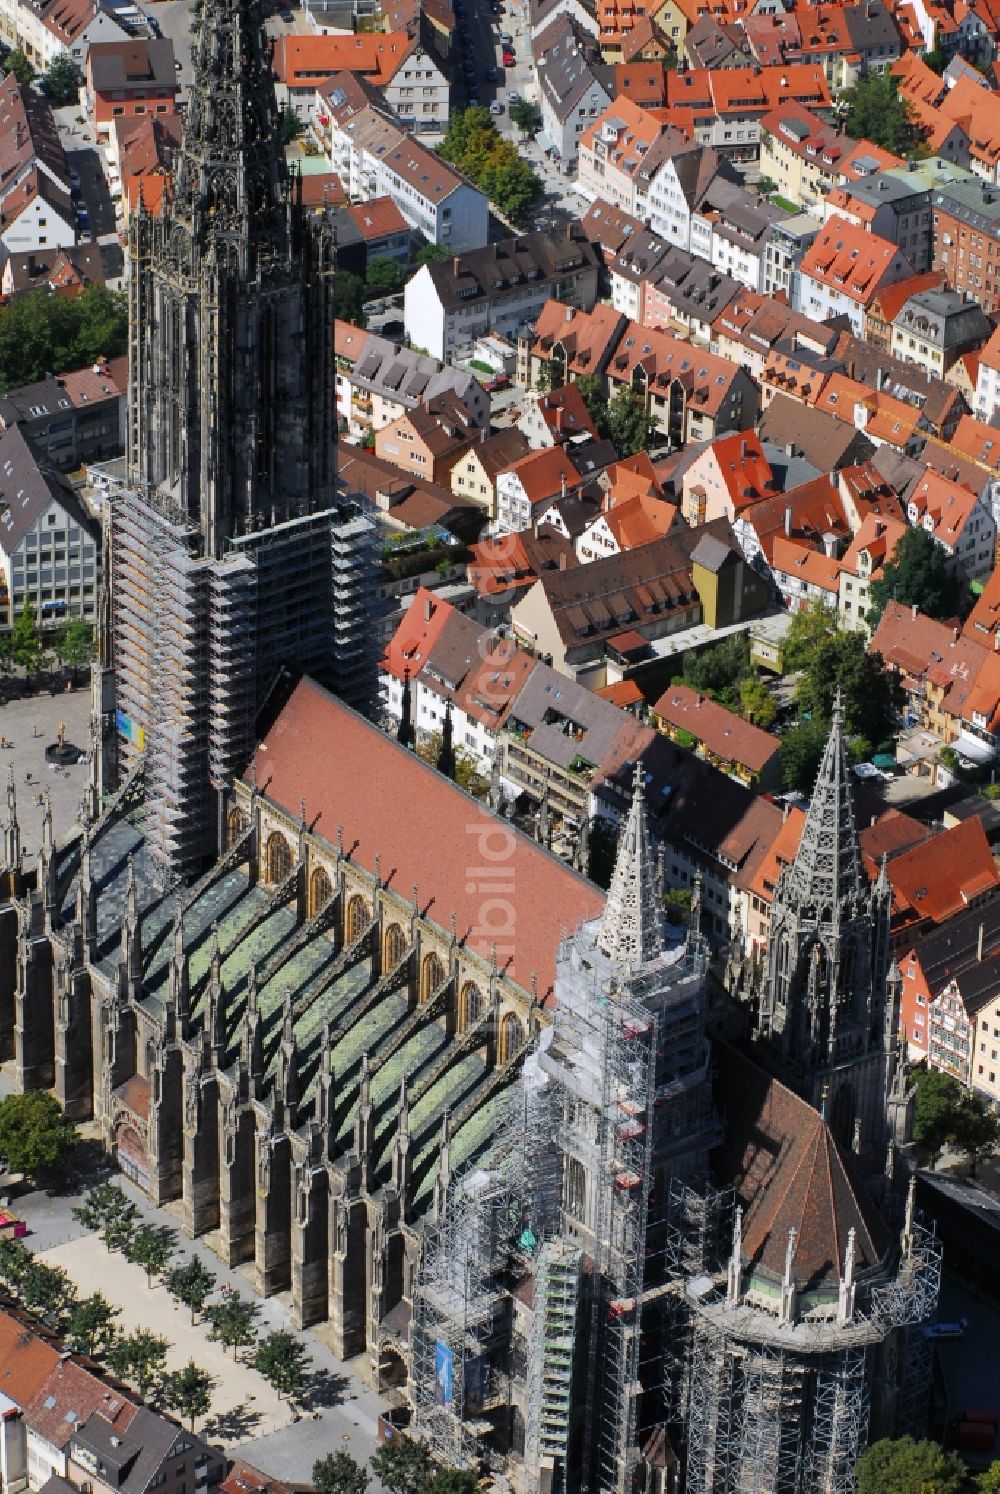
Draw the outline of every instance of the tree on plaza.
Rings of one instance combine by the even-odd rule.
[[[33,604],[28,601],[15,619],[11,632],[12,654],[15,663],[24,670],[26,678],[29,682],[40,667],[44,656],[44,647],[37,623],[37,616]]]
[[[938,620],[950,618],[959,612],[968,593],[966,586],[950,565],[943,549],[925,529],[915,526],[907,528],[898,541],[891,557],[884,565],[881,576],[872,581],[870,588],[871,605],[867,617],[868,625],[874,629],[888,600],[894,600],[905,606],[916,605],[921,612]]]
[[[369,1481],[369,1473],[349,1454],[338,1450],[313,1463],[312,1482],[317,1494],[365,1494]]]
[[[18,1293],[20,1284],[31,1267],[34,1259],[33,1254],[23,1241],[6,1236],[0,1236],[0,1279],[15,1297]]]
[[[975,1176],[978,1160],[995,1152],[1000,1137],[1000,1118],[995,1111],[971,1092],[965,1091],[953,1121],[950,1140],[968,1159],[970,1176]]]
[[[64,1116],[55,1098],[43,1090],[9,1095],[0,1101],[0,1159],[8,1171],[33,1176],[64,1165],[72,1156],[78,1141],[76,1129]]]
[[[741,680],[739,685],[740,713],[745,719],[765,730],[770,728],[777,716],[777,706],[764,681],[757,676],[747,675]]]
[[[831,719],[836,692],[840,689],[846,729],[850,735],[860,737],[875,747],[892,737],[898,693],[897,681],[885,670],[881,655],[868,650],[863,633],[837,629],[817,644],[796,689],[796,701],[800,710],[824,721]]]
[[[516,150],[512,143],[498,138],[499,144],[494,156],[481,175],[478,184],[502,215],[516,221],[521,220],[543,191],[542,182]]]
[[[805,667],[809,662],[816,647],[837,628],[837,619],[819,598],[813,598],[804,609],[793,614],[782,646],[784,667],[788,671],[796,671]]]
[[[475,1494],[478,1486],[478,1476],[475,1470],[467,1470],[451,1467],[445,1467],[440,1469],[425,1487],[425,1494]]]
[[[70,670],[74,684],[79,670],[84,668],[92,662],[95,655],[94,630],[92,624],[83,618],[73,618],[63,622],[56,631],[53,642],[54,652],[62,664]]]
[[[9,633],[0,636],[0,674],[10,675],[14,667],[12,640]]]
[[[937,1442],[917,1441],[907,1436],[896,1440],[888,1439],[876,1442],[867,1448],[856,1464],[857,1494],[963,1494],[967,1487],[967,1468],[957,1452],[946,1452]]]
[[[128,311],[126,294],[100,286],[89,286],[77,296],[67,297],[38,290],[15,297],[0,308],[0,390],[39,380],[50,370],[73,370],[125,352],[127,345]]]
[[[83,1203],[72,1210],[73,1217],[86,1228],[100,1234],[110,1249],[120,1249],[122,1244],[111,1244],[108,1238],[109,1229],[116,1238],[120,1236],[123,1242],[131,1234],[138,1216],[138,1209],[115,1183],[102,1183],[88,1191]]]
[[[627,457],[647,449],[657,429],[648,413],[644,397],[623,384],[608,402],[607,407],[608,436],[621,457]]]
[[[209,1338],[233,1349],[234,1362],[239,1348],[253,1346],[257,1337],[256,1319],[259,1313],[259,1307],[255,1302],[244,1300],[239,1293],[230,1291],[223,1300],[209,1307],[205,1315],[210,1323]]]
[[[510,106],[509,113],[511,121],[523,135],[533,135],[540,128],[542,121],[541,113],[538,106],[525,99],[521,99]]]
[[[398,262],[384,255],[374,257],[367,263],[366,278],[368,290],[377,296],[392,295],[398,292],[406,281],[406,269]]]
[[[146,1275],[148,1285],[152,1285],[153,1278],[163,1273],[176,1249],[175,1235],[168,1229],[143,1223],[133,1233],[125,1248],[126,1258],[132,1263],[141,1266]]]
[[[81,79],[79,71],[71,55],[64,50],[54,58],[46,71],[44,79],[44,91],[55,107],[59,107],[75,103],[78,97]]]
[[[67,1344],[78,1352],[94,1358],[106,1355],[116,1341],[117,1335],[116,1319],[122,1310],[111,1305],[101,1293],[97,1292],[77,1303],[70,1314],[66,1335]]]
[[[309,1364],[304,1346],[292,1333],[285,1330],[275,1330],[258,1343],[252,1362],[254,1367],[272,1387],[280,1397],[291,1398],[299,1394],[304,1387],[308,1378]]]
[[[803,720],[790,729],[782,738],[782,766],[784,788],[807,794],[812,793],[828,734],[826,723],[820,720]]]
[[[155,1384],[162,1378],[170,1345],[168,1340],[144,1328],[138,1328],[127,1336],[119,1337],[107,1354],[107,1362],[113,1373],[132,1382],[138,1389],[142,1398],[146,1400]]]
[[[339,319],[364,328],[366,321],[362,308],[365,300],[363,281],[355,273],[345,270],[339,270],[335,278],[335,315]]]
[[[162,1398],[165,1405],[188,1419],[190,1429],[193,1434],[195,1420],[206,1416],[211,1406],[212,1393],[217,1383],[216,1378],[196,1365],[192,1359],[181,1369],[170,1374],[164,1381]]]
[[[435,1466],[426,1443],[398,1434],[381,1444],[371,1458],[370,1465],[377,1479],[390,1494],[422,1494],[434,1475]]]
[[[196,1316],[204,1311],[205,1303],[215,1289],[216,1277],[197,1257],[192,1256],[187,1262],[168,1271],[164,1279],[168,1293],[190,1310],[192,1325]]]
[[[24,1307],[59,1330],[66,1326],[77,1303],[76,1290],[64,1269],[34,1259],[18,1285],[18,1297]]]
[[[24,53],[20,48],[15,48],[7,53],[3,60],[3,71],[7,74],[13,74],[19,83],[23,85],[31,84],[34,77],[34,68]]]

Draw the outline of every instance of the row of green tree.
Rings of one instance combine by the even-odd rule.
[[[476,1472],[436,1464],[425,1443],[397,1435],[390,1440],[382,1443],[370,1459],[370,1469],[382,1487],[391,1494],[476,1494],[479,1480]],[[318,1460],[313,1466],[312,1481],[318,1494],[366,1494],[370,1483],[370,1472],[347,1452],[336,1452]]]
[[[54,658],[60,666],[69,669],[74,676],[94,659],[94,626],[84,618],[71,618],[44,632],[40,629],[33,604],[28,603],[16,617],[10,632],[0,636],[0,674],[9,674],[16,668],[22,669],[28,681]]]
[[[13,298],[0,307],[0,392],[43,379],[47,373],[70,371],[125,352],[127,345],[128,312],[126,294],[100,286],[90,286],[74,297],[34,290]]]
[[[705,649],[697,651],[689,650],[682,655],[680,681],[737,713],[766,731],[776,722],[778,706],[755,666],[751,663],[749,637],[744,631],[729,636]]]
[[[995,1151],[1000,1140],[1000,1118],[993,1109],[951,1075],[941,1071],[921,1066],[913,1070],[911,1077],[916,1089],[914,1121],[914,1141],[926,1153],[931,1166],[935,1165],[946,1146],[964,1154],[969,1164],[970,1173],[974,1175],[979,1160]]]
[[[452,113],[448,131],[438,150],[443,159],[455,166],[486,194],[491,203],[507,218],[519,221],[543,191],[542,183],[519,153],[514,143],[500,136],[487,109],[478,106]]]
[[[192,1324],[200,1317],[207,1325],[209,1339],[233,1350],[234,1361],[242,1348],[249,1362],[281,1397],[294,1398],[306,1389],[310,1376],[310,1366],[304,1346],[289,1332],[277,1329],[260,1339],[258,1325],[259,1305],[224,1287],[216,1300],[217,1278],[196,1255],[175,1264],[177,1244],[173,1230],[143,1222],[135,1204],[115,1184],[105,1183],[93,1188],[73,1214],[82,1225],[98,1234],[107,1248],[142,1268],[151,1287],[160,1279],[169,1295],[190,1311]],[[161,1376],[170,1343],[141,1329],[119,1343],[114,1330],[115,1308],[100,1323],[96,1306],[92,1309],[96,1330],[89,1352],[102,1352],[116,1372],[133,1381],[145,1397]]]
[[[1000,1494],[1000,1462],[994,1462],[991,1467],[977,1475],[971,1471],[957,1452],[944,1450],[937,1442],[916,1440],[909,1436],[898,1439],[878,1441],[867,1448],[856,1465],[857,1494]]]
[[[23,1241],[5,1237],[0,1238],[0,1281],[11,1298],[28,1313],[39,1318],[62,1337],[69,1348],[92,1359],[104,1361],[113,1373],[135,1385],[144,1401],[155,1394],[160,1403],[188,1418],[193,1430],[194,1418],[208,1414],[215,1379],[191,1361],[179,1371],[166,1372],[166,1357],[170,1347],[167,1340],[143,1328],[126,1335],[119,1334],[115,1320],[121,1313],[99,1292],[81,1300],[65,1270],[38,1260]]]

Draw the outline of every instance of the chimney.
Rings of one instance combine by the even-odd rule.
[[[424,611],[425,622],[429,622],[431,620],[434,610],[434,604],[432,599],[429,595],[425,600]]]
[[[568,306],[566,308],[566,316],[565,318],[567,323],[571,323],[574,315],[574,311],[572,307]]]
[[[981,922],[978,929],[977,950],[977,961],[981,963],[983,959],[984,945],[984,939],[985,925]]]
[[[741,459],[746,460],[748,455],[748,442],[744,439],[740,442]]]
[[[567,567],[567,559],[565,551],[562,551],[559,556],[559,571],[565,571]]]
[[[959,639],[960,635],[960,630],[957,626],[953,628],[953,641],[957,643]]]
[[[918,605],[915,603],[911,605],[911,619],[916,620],[918,613]]]
[[[456,278],[459,273],[460,260],[458,256],[453,257],[453,274]]]
[[[784,532],[786,537],[790,537],[792,532],[792,509],[790,505],[786,506],[784,518]]]
[[[561,473],[561,496],[564,501],[567,496],[567,482],[565,472]]]
[[[563,409],[561,404],[556,407],[555,414],[555,423],[556,431],[560,433],[562,432],[563,417]]]

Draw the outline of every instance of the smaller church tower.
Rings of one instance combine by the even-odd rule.
[[[888,1095],[896,1065],[896,1005],[888,985],[890,890],[884,871],[871,888],[863,870],[855,826],[840,692],[796,857],[779,877],[772,905],[766,969],[756,1036],[787,1084],[825,1113],[840,1143],[883,1161],[888,1137]]]

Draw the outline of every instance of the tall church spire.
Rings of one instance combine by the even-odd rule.
[[[228,239],[234,249],[251,260],[240,265],[244,274],[253,269],[252,259],[262,240],[285,237],[285,164],[280,142],[279,118],[271,75],[270,47],[264,32],[259,0],[204,0],[198,37],[193,50],[194,76],[174,178],[173,213],[189,222],[199,238]]]
[[[614,962],[635,967],[649,963],[663,952],[662,918],[656,893],[656,881],[647,828],[641,762],[636,762],[632,803],[619,843],[617,858],[598,939],[599,948]]]
[[[859,898],[865,886],[860,863],[851,792],[841,696],[838,688],[835,700],[831,729],[823,754],[812,799],[795,859],[787,874],[786,896],[803,907],[837,909],[847,897]]]

